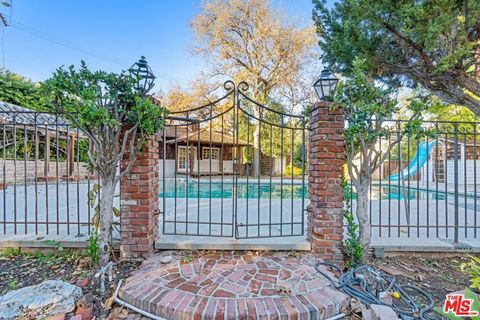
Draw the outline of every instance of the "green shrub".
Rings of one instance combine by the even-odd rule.
[[[9,259],[14,258],[21,255],[22,253],[22,252],[21,248],[6,248],[1,255],[2,256]]]
[[[90,259],[93,265],[98,265],[99,261],[99,248],[97,244],[98,238],[96,231],[95,231],[93,232],[92,232],[88,239],[88,245],[87,243],[86,253],[87,255]]]
[[[284,169],[283,171],[283,175],[286,176],[292,176],[292,172],[293,172],[293,176],[302,176],[303,171],[302,170],[300,167],[296,167],[291,165],[287,165]]]
[[[470,256],[470,261],[466,262],[460,264],[460,268],[462,272],[467,273],[469,274],[470,280],[470,287],[474,289],[480,289],[480,256]]]
[[[346,207],[343,211],[343,216],[346,221],[347,232],[346,236],[344,240],[344,258],[345,266],[350,268],[357,266],[362,262],[363,250],[359,240],[358,231],[358,225],[355,221],[352,212]]]
[[[341,185],[343,189],[344,195],[344,202],[343,217],[346,223],[347,232],[344,241],[344,261],[346,267],[351,268],[357,266],[362,263],[363,253],[363,249],[359,237],[359,226],[355,221],[353,213],[351,211],[350,205],[351,191],[350,187],[344,173],[342,176]]]

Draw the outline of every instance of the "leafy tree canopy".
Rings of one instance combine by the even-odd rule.
[[[326,0],[312,0],[315,5],[313,16],[317,26],[317,32],[321,37],[320,46],[324,53],[323,60],[346,76],[352,74],[354,57],[358,57],[364,59],[366,68],[370,76],[387,82],[391,85],[411,85],[419,83],[448,103],[466,106],[476,114],[480,116],[480,0],[433,0],[411,1],[386,0],[382,1],[360,0],[339,0],[330,10],[326,5]]]
[[[43,87],[44,87],[43,83],[35,83],[18,74],[7,71],[0,72],[0,101],[7,102],[30,109],[40,111],[46,111],[50,108],[44,92]]]

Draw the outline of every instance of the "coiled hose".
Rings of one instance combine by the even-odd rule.
[[[434,301],[431,295],[425,291],[415,286],[409,285],[403,285],[396,283],[394,276],[388,275],[373,268],[365,265],[350,269],[345,273],[337,266],[333,264],[322,262],[315,263],[315,269],[330,281],[333,286],[339,290],[367,305],[373,304],[384,305],[392,308],[400,318],[407,320],[416,319],[427,320],[442,319],[429,313],[434,305]],[[322,267],[327,267],[340,274],[338,279],[332,278],[330,273],[322,269]],[[387,294],[392,294],[395,293],[396,297],[392,299],[393,303],[380,299]],[[411,296],[414,291],[416,297],[420,296],[426,299],[426,303],[420,303]]]

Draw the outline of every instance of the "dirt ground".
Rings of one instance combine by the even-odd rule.
[[[380,259],[371,259],[369,265],[380,269],[384,271],[392,271],[396,277],[396,281],[403,284],[408,284],[416,286],[430,293],[433,297],[437,305],[442,305],[447,293],[462,290],[469,285],[469,279],[467,274],[462,273],[459,269],[459,263],[468,261],[468,257],[465,256],[449,258],[432,258],[403,256],[401,257],[388,257]]]
[[[8,291],[23,287],[37,284],[49,279],[55,279],[73,283],[85,279],[93,279],[96,271],[89,263],[85,257],[77,257],[73,254],[26,254],[20,253],[13,256],[0,256],[0,296]],[[395,257],[390,257],[379,259],[371,259],[368,264],[373,267],[381,269],[392,273],[396,276],[399,283],[412,284],[421,288],[432,294],[438,306],[442,304],[447,293],[463,289],[468,285],[468,276],[460,272],[458,265],[468,257],[447,258]],[[147,319],[135,313],[114,305],[109,312],[102,305],[112,294],[119,280],[128,276],[138,265],[133,263],[114,263],[114,280],[108,287],[108,292],[101,296],[98,290],[98,283],[91,281],[83,290],[84,294],[91,294],[94,298],[94,314],[97,319]],[[199,251],[192,253],[187,251],[180,254],[187,256],[200,255],[204,253]]]
[[[93,298],[94,308],[93,316],[97,319],[107,319],[109,312],[102,305],[113,293],[116,285],[120,279],[127,277],[138,265],[134,263],[116,263],[113,268],[114,280],[110,283],[106,282],[106,291],[103,295],[98,291],[99,286],[94,277],[97,270],[91,265],[88,258],[66,252],[62,253],[46,253],[26,254],[22,253],[6,256],[0,254],[0,296],[11,290],[38,284],[46,280],[60,280],[74,284],[81,281],[89,280],[87,285],[82,287],[84,295],[90,294]],[[31,317],[27,316],[22,319],[35,319],[36,317]],[[72,315],[67,315],[67,318]]]

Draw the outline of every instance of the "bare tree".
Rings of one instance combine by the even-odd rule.
[[[197,38],[198,45],[193,50],[195,54],[202,55],[211,65],[213,74],[226,76],[238,82],[243,80],[249,83],[254,98],[261,103],[266,103],[273,98],[280,88],[291,86],[298,82],[298,78],[303,68],[318,57],[315,50],[317,39],[313,25],[302,27],[285,16],[281,10],[272,7],[268,1],[262,0],[213,0],[204,2],[201,13],[193,20],[191,26]],[[254,151],[253,160],[253,172],[256,177],[260,174],[260,127],[256,124],[253,136]],[[254,116],[259,118],[259,111],[257,106],[254,110]]]

